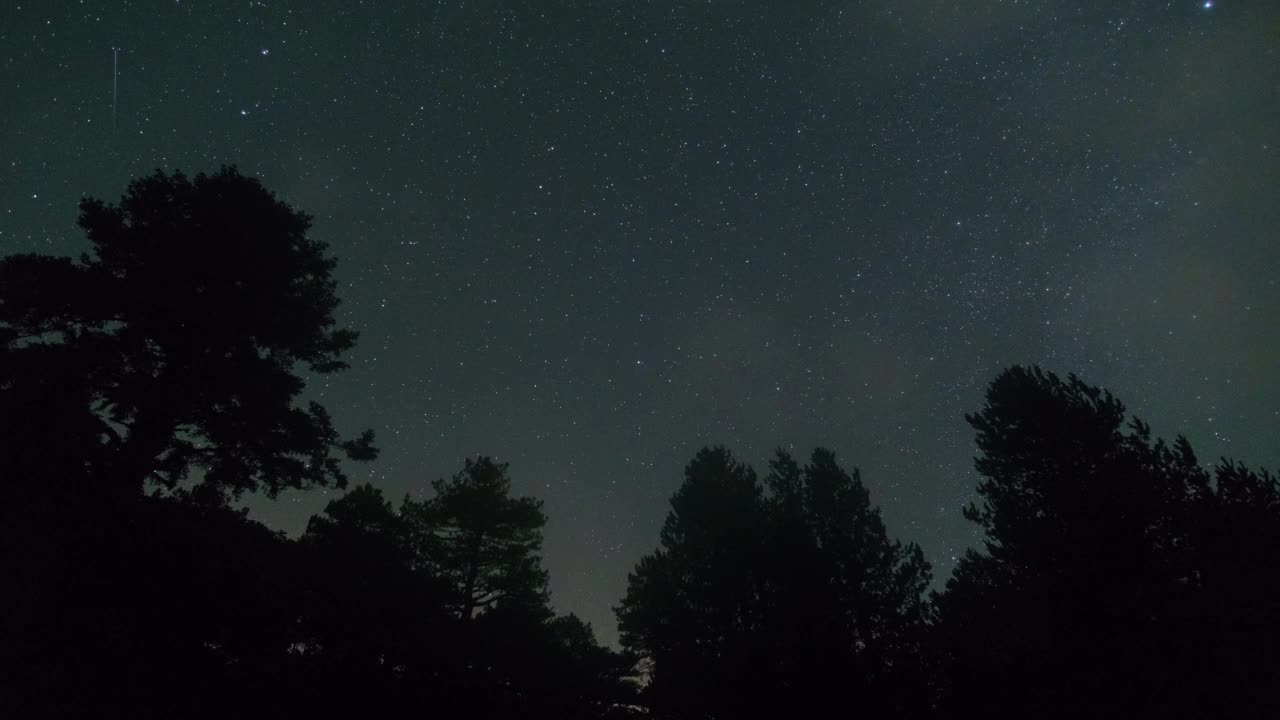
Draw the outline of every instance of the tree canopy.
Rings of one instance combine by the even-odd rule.
[[[1033,367],[1011,367],[990,382],[982,407],[966,418],[975,432],[979,484],[963,514],[983,532],[982,545],[965,552],[942,591],[925,596],[933,576],[919,545],[894,540],[859,473],[819,447],[803,463],[779,449],[763,478],[724,447],[704,447],[687,464],[652,552],[638,559],[616,612],[623,651],[599,645],[590,624],[554,610],[541,554],[546,516],[539,498],[514,496],[509,466],[486,456],[465,459],[461,471],[396,506],[367,482],[332,497],[297,540],[272,531],[229,503],[243,492],[347,485],[341,459],[374,460],[371,432],[341,440],[325,407],[300,402],[306,374],[337,372],[356,335],[337,326],[334,262],[324,245],[308,238],[310,219],[231,167],[211,175],[156,174],[133,182],[118,206],[87,198],[79,216],[92,250],[77,260],[29,254],[0,258],[0,662],[3,706],[22,717],[179,717],[382,716],[613,718],[883,717],[887,718],[1276,717],[1280,709],[1280,479],[1231,459],[1203,465],[1183,436],[1167,444],[1102,388]]]
[[[91,198],[81,201],[79,222],[92,248],[78,259],[18,254],[0,260],[0,339],[0,390],[4,395],[4,427],[13,432],[11,473],[64,483],[77,478],[128,493],[152,484],[173,489],[198,467],[201,482],[230,495],[257,489],[272,495],[282,489],[346,483],[337,452],[361,461],[375,458],[371,431],[353,440],[340,440],[325,409],[317,403],[295,404],[305,384],[295,365],[320,374],[345,368],[340,356],[356,342],[356,332],[336,327],[335,261],[322,243],[309,238],[310,219],[231,166],[211,175],[156,174],[133,181],[117,206]]]
[[[547,602],[547,576],[541,565],[539,556],[545,519],[540,501],[530,497],[511,498],[507,464],[483,457],[466,460],[463,470],[448,480],[440,479],[432,483],[435,496],[421,503],[406,499],[403,511],[422,562],[450,585],[454,607],[461,618],[470,618],[499,604],[520,604],[535,612]]]
[[[736,461],[724,447],[701,450],[685,469],[685,481],[673,496],[657,551],[642,558],[629,578],[628,592],[617,610],[623,645],[648,660],[651,678],[650,696],[655,708],[674,717],[734,717],[793,712],[828,714],[862,710],[890,716],[916,706],[924,686],[913,688],[906,668],[916,666],[926,609],[924,592],[929,582],[929,569],[918,546],[893,543],[857,474],[843,471],[830,451],[818,448],[803,470],[787,453],[779,451],[766,481],[767,493],[751,468]]]
[[[1276,481],[1225,461],[1213,481],[1182,436],[1170,445],[1152,438],[1148,425],[1128,417],[1122,402],[1071,375],[1064,379],[1038,368],[1013,367],[991,382],[983,409],[967,418],[976,431],[979,500],[964,513],[985,531],[984,548],[966,552],[942,594],[937,596],[939,645],[948,662],[946,707],[958,717],[979,711],[995,717],[1073,717],[1105,707],[1109,716],[1210,715],[1232,707],[1248,716],[1276,700],[1272,688],[1280,670],[1280,636],[1276,635],[1277,603],[1244,598],[1276,587],[1277,571],[1257,561],[1260,547],[1277,548]],[[1249,612],[1253,638],[1233,637],[1232,648],[1251,648],[1251,661],[1221,653],[1225,632],[1236,613]],[[1243,595],[1226,588],[1253,588]]]
[[[590,626],[572,615],[557,616],[551,608],[539,551],[544,517],[535,498],[511,497],[506,465],[483,457],[467,460],[461,473],[433,483],[435,495],[419,502],[406,498],[397,510],[370,484],[353,488],[312,519],[300,542],[310,559],[307,586],[311,595],[303,605],[305,646],[322,671],[346,682],[358,677],[368,690],[387,698],[387,710],[414,708],[416,693],[429,689],[441,693],[434,709],[448,713],[496,716],[518,712],[538,717],[586,718],[603,716],[633,697],[631,657],[598,645]]]

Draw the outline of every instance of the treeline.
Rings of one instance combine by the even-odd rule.
[[[481,457],[448,481],[436,482],[440,494],[422,503],[406,499],[397,510],[374,487],[358,486],[329,503],[297,540],[289,540],[238,512],[182,491],[166,497],[144,496],[109,510],[80,507],[72,526],[64,514],[54,527],[35,528],[40,545],[11,547],[8,567],[26,567],[6,606],[7,703],[17,717],[447,717],[612,717],[610,708],[633,700],[632,659],[598,644],[589,625],[572,615],[558,616],[550,609],[546,578],[537,553],[544,518],[535,500],[508,498],[506,467]]]
[[[856,472],[845,472],[829,451],[817,449],[804,467],[780,451],[763,481],[723,449],[703,449],[687,467],[684,485],[675,493],[657,551],[640,560],[618,612],[623,645],[648,664],[644,704],[662,718],[784,717],[987,718],[1280,718],[1280,484],[1269,474],[1226,461],[1207,471],[1183,437],[1167,445],[1104,390],[1033,368],[1013,367],[990,383],[982,409],[967,417],[977,440],[978,501],[963,512],[984,530],[983,547],[966,551],[941,592],[929,592],[930,569],[917,546],[891,541]]]
[[[369,484],[350,488],[310,521],[301,538],[287,539],[231,508],[242,493],[347,486],[341,460],[372,461],[378,455],[372,433],[342,439],[321,404],[299,404],[305,371],[338,372],[357,335],[337,326],[333,257],[307,236],[310,220],[231,167],[213,175],[156,174],[133,182],[119,205],[83,200],[80,218],[93,250],[78,260],[19,254],[0,260],[0,598],[0,705],[6,717],[522,717],[601,718],[883,717],[887,718],[1280,717],[1280,485],[1272,475],[1226,460],[1206,470],[1183,437],[1166,445],[1105,391],[1034,368],[1011,367],[990,384],[983,407],[967,418],[977,438],[978,501],[964,511],[984,531],[984,543],[966,553],[939,593],[919,546],[892,539],[858,474],[821,448],[801,460],[779,451],[762,477],[723,448],[704,448],[689,462],[654,551],[640,560],[617,607],[622,650],[600,646],[587,623],[553,612],[540,553],[545,518],[539,500],[511,496],[508,467],[481,456],[434,485],[431,497],[394,504]]]

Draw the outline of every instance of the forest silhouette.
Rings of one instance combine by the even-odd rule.
[[[320,403],[300,403],[304,374],[338,373],[357,336],[336,324],[335,260],[308,234],[311,219],[232,167],[193,177],[161,172],[136,180],[118,205],[84,199],[79,218],[92,250],[78,259],[25,254],[0,259],[0,569],[2,573],[0,705],[6,717],[63,717],[822,718],[1280,717],[1280,483],[1270,474],[1227,459],[1207,469],[1182,436],[1166,444],[1107,391],[1033,367],[1009,367],[989,384],[983,406],[965,418],[976,434],[977,501],[964,512],[984,533],[939,591],[919,545],[892,539],[859,474],[821,447],[804,459],[779,450],[763,478],[723,447],[702,448],[688,463],[654,550],[638,562],[616,607],[621,650],[600,645],[587,622],[553,611],[540,551],[545,517],[540,500],[512,495],[510,467],[485,456],[469,458],[426,499],[393,503],[371,484],[350,487],[341,462],[377,460],[373,432],[342,439]],[[234,507],[243,494],[326,487],[342,490],[295,540],[272,531]]]

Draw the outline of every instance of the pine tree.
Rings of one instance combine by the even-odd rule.
[[[466,460],[463,470],[450,479],[433,481],[434,497],[418,503],[407,498],[402,508],[420,562],[451,586],[452,604],[459,618],[468,619],[500,605],[510,609],[518,605],[536,613],[547,612],[547,575],[541,565],[540,552],[545,521],[541,501],[529,497],[511,498],[507,464],[484,457]]]
[[[701,716],[721,718],[794,714],[824,716],[861,712],[890,717],[907,716],[926,705],[918,660],[929,570],[918,547],[892,542],[858,475],[845,472],[829,451],[818,449],[803,470],[786,452],[779,452],[766,479],[767,495],[751,469],[735,461],[726,449],[703,449],[686,468],[684,484],[674,494],[657,551],[642,558],[630,577],[627,594],[617,611],[623,645],[650,663],[649,699],[656,711],[676,717]]]
[[[305,384],[294,368],[300,364],[319,374],[345,368],[340,356],[354,345],[355,332],[335,328],[336,282],[330,277],[335,264],[323,243],[307,238],[311,220],[232,167],[209,176],[159,173],[132,182],[118,206],[87,198],[81,203],[79,221],[93,249],[78,260],[19,254],[0,259],[0,425],[11,431],[2,470],[7,486],[52,486],[136,496],[146,485],[173,489],[196,467],[203,482],[225,494],[346,483],[338,456],[366,460],[375,457],[370,431],[353,441],[340,440],[325,409],[317,403],[295,404]],[[48,390],[53,403],[40,400]]]
[[[1273,681],[1280,676],[1279,604],[1264,598],[1277,587],[1272,563],[1259,561],[1258,548],[1279,538],[1275,480],[1231,465],[1221,466],[1213,482],[1183,437],[1169,445],[1157,439],[1115,397],[1072,376],[1065,379],[1039,369],[1013,367],[991,382],[982,411],[967,418],[977,433],[978,502],[964,512],[986,532],[983,549],[967,551],[938,601],[938,638],[946,659],[946,708],[959,717],[981,711],[989,717],[1104,717],[1209,716],[1235,707],[1228,715],[1248,716],[1276,703]],[[1249,662],[1237,662],[1243,649],[1251,647]]]

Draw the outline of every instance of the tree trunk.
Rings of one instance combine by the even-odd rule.
[[[462,606],[460,610],[460,620],[470,620],[476,608],[473,602],[474,593],[479,573],[479,556],[485,534],[481,531],[476,534],[470,548],[470,556],[468,560],[466,581],[464,587]]]

